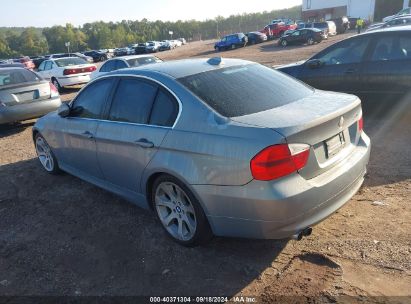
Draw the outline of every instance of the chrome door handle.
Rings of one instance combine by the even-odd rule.
[[[135,144],[141,147],[146,148],[152,148],[154,147],[154,143],[147,140],[148,139],[143,138],[141,139],[140,139],[136,141],[135,140]]]
[[[86,131],[81,134],[84,138],[85,137],[89,139],[93,139],[94,137],[94,136],[91,132],[87,131]]]
[[[345,72],[345,74],[352,74],[356,72],[356,70],[354,69],[347,69]]]

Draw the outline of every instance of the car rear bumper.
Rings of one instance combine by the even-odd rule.
[[[90,74],[86,74],[88,75],[77,75],[61,77],[58,77],[58,81],[59,83],[62,87],[79,85],[87,83],[90,81]]]
[[[253,180],[249,184],[242,186],[225,186],[197,185],[193,187],[201,202],[213,231],[215,235],[222,236],[271,239],[280,239],[289,237],[308,227],[315,225],[331,215],[349,201],[362,185],[370,155],[370,140],[363,132],[358,146],[352,154],[337,166],[323,174],[307,181],[297,173],[275,181],[267,182]]]
[[[34,118],[40,117],[48,113],[56,110],[60,107],[61,103],[60,97],[55,97],[57,98],[53,98],[41,101],[34,101],[30,103],[21,104],[7,107],[0,107],[0,124],[10,123],[15,122],[22,121]]]

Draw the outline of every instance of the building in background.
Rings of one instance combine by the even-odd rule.
[[[366,20],[373,21],[380,21],[384,16],[392,15],[409,6],[409,0],[303,0],[302,9],[302,16],[303,20],[313,20],[317,21],[330,19],[344,16],[353,17],[360,17]]]

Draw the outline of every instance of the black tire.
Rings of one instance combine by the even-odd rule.
[[[308,46],[309,45],[313,45],[315,42],[313,38],[308,38],[307,41]]]
[[[287,40],[284,39],[280,41],[281,46],[286,47],[288,44]]]
[[[51,80],[52,84],[56,87],[59,93],[62,93],[63,91],[63,87],[61,86],[56,78],[52,78]]]
[[[234,44],[232,44],[230,48],[231,48],[231,50],[237,49],[235,48],[238,47]]]
[[[48,173],[54,175],[61,173],[61,169],[59,167],[58,162],[54,154],[44,137],[39,133],[37,133],[34,138],[34,142],[36,150],[38,157],[37,157],[43,169]],[[51,156],[53,165],[51,169],[47,169],[43,164],[40,159],[38,147],[37,147],[39,138],[40,139],[47,145],[50,155]]]
[[[165,174],[160,176],[154,181],[150,195],[150,200],[160,225],[161,225],[166,233],[171,239],[180,244],[186,247],[194,247],[208,243],[213,237],[211,229],[205,214],[200,204],[197,199],[192,193],[186,185],[176,178],[170,175]],[[176,185],[182,189],[185,193],[194,209],[195,213],[195,217],[197,222],[195,232],[192,238],[188,240],[182,240],[178,239],[171,234],[162,223],[158,210],[157,211],[155,200],[157,189],[160,185],[166,183],[172,183]]]
[[[220,52],[221,51],[220,47],[216,47],[215,50],[216,52]]]
[[[106,57],[105,56],[101,56],[100,58],[100,62],[104,62],[106,59]]]

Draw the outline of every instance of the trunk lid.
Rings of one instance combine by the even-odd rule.
[[[0,102],[5,106],[11,106],[39,101],[49,99],[51,96],[50,84],[46,81],[39,82],[25,83],[2,86],[0,90]]]
[[[362,116],[361,103],[358,97],[351,95],[323,91],[317,90],[314,94],[286,105],[262,112],[233,118],[231,120],[255,126],[270,128],[284,136],[289,144],[308,144],[311,146],[310,155],[307,165],[299,172],[303,177],[308,179],[313,178],[330,169],[350,154],[358,143],[359,138],[358,121]]]

